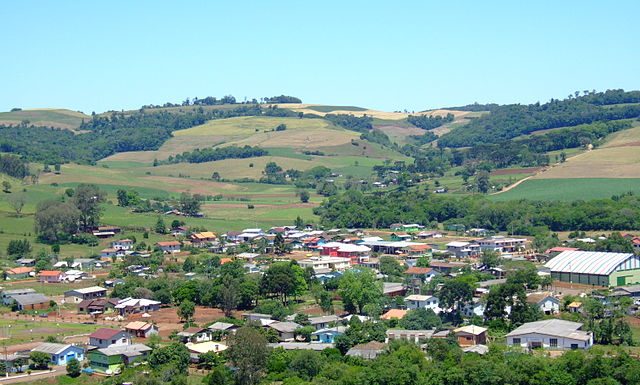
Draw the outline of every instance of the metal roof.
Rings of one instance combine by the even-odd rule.
[[[607,275],[611,274],[618,266],[634,257],[633,253],[592,252],[586,251],[564,251],[545,264],[552,272],[575,273],[580,274]]]
[[[30,351],[32,351],[41,352],[51,354],[58,354],[62,352],[72,346],[72,345],[68,344],[50,343],[42,343]]]

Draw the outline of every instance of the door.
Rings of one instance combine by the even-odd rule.
[[[617,286],[622,286],[626,285],[626,277],[624,276],[620,277],[617,277]]]

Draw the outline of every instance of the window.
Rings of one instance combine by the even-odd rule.
[[[558,346],[558,340],[555,338],[551,338],[550,341],[550,347],[553,347],[554,348]]]
[[[578,349],[578,344],[571,344],[571,349]]]
[[[115,338],[114,340],[111,341],[112,344],[115,344],[116,342]]]
[[[519,344],[521,343],[521,339],[519,338],[513,338],[513,344]]]

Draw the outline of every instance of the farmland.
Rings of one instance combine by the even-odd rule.
[[[489,199],[497,201],[516,200],[520,199],[541,200],[549,201],[547,200],[571,201],[579,199],[584,200],[604,198],[609,198],[613,195],[617,194],[621,194],[632,191],[638,193],[640,190],[640,179],[634,178],[570,178],[562,179],[558,178],[548,179],[541,179],[533,178],[525,181],[515,188],[506,192],[490,196]]]
[[[63,109],[33,109],[31,110],[25,110],[6,112],[0,112],[0,124],[11,125],[16,125],[27,120],[30,124],[74,130],[78,128],[84,119],[89,120],[91,117],[80,112]]]

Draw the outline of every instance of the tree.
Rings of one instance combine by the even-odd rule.
[[[301,230],[304,228],[305,224],[304,220],[299,216],[297,216],[294,222],[295,227],[300,230]]]
[[[27,256],[31,254],[32,250],[31,244],[28,240],[24,239],[25,240],[11,240],[7,247],[7,256]]]
[[[229,275],[225,275],[222,280],[222,284],[219,290],[219,301],[222,309],[226,317],[232,317],[232,311],[236,309],[240,301],[240,297],[238,291],[238,283]]]
[[[260,284],[260,291],[264,294],[269,294],[278,296],[282,304],[287,304],[289,297],[300,295],[308,288],[304,276],[304,270],[294,262],[278,262],[272,264],[262,276]]]
[[[17,217],[20,217],[23,208],[26,203],[26,198],[25,194],[19,193],[21,194],[12,194],[7,200],[9,204],[13,209],[15,212]]]
[[[216,171],[217,172],[213,172],[211,178],[212,179],[215,181],[219,181],[221,178],[220,173]]]
[[[299,194],[300,201],[303,203],[308,203],[310,196],[309,192],[305,190],[301,190]]]
[[[488,192],[490,188],[490,184],[489,173],[486,171],[479,171],[476,177],[476,186],[478,191],[482,193],[486,193]]]
[[[8,181],[3,181],[2,184],[3,190],[5,193],[9,193],[12,191],[10,191],[12,186],[11,185]]]
[[[382,256],[379,261],[380,269],[379,267],[380,273],[386,275],[390,277],[402,277],[405,270],[405,268],[399,263],[397,259],[391,256]]]
[[[73,358],[69,360],[66,366],[66,371],[69,376],[73,378],[80,376],[81,372],[81,367],[80,363],[77,359]]]
[[[43,370],[48,369],[51,358],[49,354],[43,352],[39,352],[35,351],[36,352],[31,352],[28,359],[32,362],[30,366],[34,369]]]
[[[275,237],[273,242],[275,254],[282,255],[289,251],[289,245],[285,243],[285,241],[281,233],[277,233]]]
[[[156,224],[154,228],[154,231],[159,234],[165,234],[166,232],[166,226],[164,221],[162,217],[160,216],[159,216],[156,222]]]
[[[55,200],[41,201],[36,207],[35,220],[35,230],[41,240],[47,242],[56,242],[62,239],[67,239],[73,234],[77,233],[81,214],[79,210],[71,204]]]
[[[179,204],[180,211],[189,216],[194,216],[200,212],[201,202],[189,193],[183,192],[180,197]]]
[[[228,351],[228,358],[236,369],[236,379],[238,384],[243,385],[254,385],[259,383],[262,377],[269,353],[266,338],[257,329],[247,326],[245,326],[238,329],[234,335],[230,337],[230,342]]]
[[[195,313],[195,305],[192,301],[188,300],[183,300],[180,304],[177,310],[177,314],[183,322],[190,322],[193,317]]]
[[[440,290],[439,295],[440,303],[443,308],[456,310],[456,313],[459,317],[463,304],[464,304],[472,300],[474,288],[469,282],[460,278],[455,278],[446,281]]]
[[[71,199],[71,203],[77,208],[80,213],[80,228],[85,231],[90,229],[98,224],[102,210],[100,204],[104,202],[105,198],[105,193],[98,188],[98,186],[91,184],[82,184],[77,187],[73,197]]]
[[[431,309],[420,308],[408,311],[406,315],[399,321],[399,326],[404,329],[411,330],[417,330],[434,329],[440,327],[442,323],[440,317]]]
[[[187,256],[184,261],[183,264],[182,268],[185,273],[186,271],[186,273],[194,271],[197,265],[196,264],[194,260],[191,256]]]
[[[230,369],[223,365],[215,366],[203,380],[202,383],[205,385],[234,385],[234,380],[233,373]]]
[[[149,357],[148,362],[152,368],[156,369],[163,365],[174,368],[178,372],[186,372],[190,361],[190,355],[189,351],[183,343],[173,343],[172,344],[153,350]]]
[[[491,250],[485,250],[482,252],[481,259],[481,263],[484,265],[488,268],[493,268],[499,266],[501,262],[501,259],[499,253],[495,251]]]
[[[344,302],[345,310],[350,311],[357,311],[361,314],[365,305],[373,303],[378,303],[382,297],[382,288],[380,283],[376,280],[375,276],[371,270],[365,269],[357,272],[349,269],[340,279],[338,291]]]

